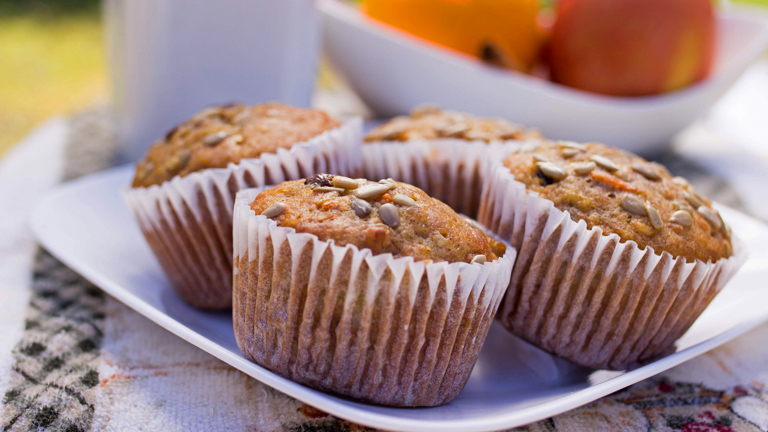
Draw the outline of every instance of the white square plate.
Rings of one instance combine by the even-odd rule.
[[[433,408],[403,409],[375,406],[323,393],[289,381],[243,358],[236,344],[230,314],[201,312],[186,305],[173,292],[118,192],[129,184],[134,167],[120,167],[62,185],[44,197],[34,212],[31,223],[35,234],[44,247],[66,264],[119,300],[175,334],[271,387],[338,417],[372,427],[393,430],[489,431],[514,427],[549,417],[585,404],[668,369],[717,346],[753,328],[768,318],[768,290],[765,286],[768,275],[768,227],[734,210],[722,208],[722,215],[750,248],[750,260],[680,340],[675,353],[640,368],[626,372],[592,370],[575,366],[530,346],[494,325],[466,387],[456,400],[445,406]]]

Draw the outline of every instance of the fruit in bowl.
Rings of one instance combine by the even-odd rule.
[[[370,17],[431,42],[512,69],[525,72],[529,70],[538,58],[542,38],[536,22],[538,7],[538,0],[477,0],[467,1],[445,0],[362,0],[362,10]]]
[[[710,73],[714,57],[716,34],[715,17],[711,0],[559,0],[549,46],[549,57],[552,79],[560,84],[592,92],[618,96],[642,96],[674,91],[703,79]]]

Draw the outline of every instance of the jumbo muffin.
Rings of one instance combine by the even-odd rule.
[[[498,317],[509,330],[546,350],[580,364],[598,368],[622,369],[668,352],[744,261],[745,253],[709,200],[702,196],[685,179],[673,176],[662,166],[621,150],[599,144],[561,142],[532,142],[489,158],[489,180],[484,190],[479,220],[519,250],[519,257]]]
[[[169,131],[163,139],[154,144],[138,164],[131,188],[125,194],[126,200],[138,219],[144,235],[173,286],[183,299],[197,307],[209,309],[223,309],[231,307],[232,229],[232,208],[237,190],[278,183],[285,180],[300,178],[325,170],[333,170],[343,173],[357,173],[360,168],[359,142],[361,135],[361,124],[359,120],[343,123],[321,111],[292,107],[276,103],[252,106],[235,104],[208,108]]]
[[[322,174],[300,181],[286,182],[263,192],[259,189],[240,192],[235,208],[234,326],[238,344],[245,357],[288,378],[316,388],[380,404],[399,406],[432,406],[446,403],[456,397],[466,383],[508,282],[516,253],[487,235],[482,229],[414,186],[387,180],[376,182]]]
[[[417,185],[433,196],[445,202],[455,210],[472,217],[476,215],[483,183],[483,173],[479,168],[487,152],[489,144],[540,137],[539,133],[500,119],[482,118],[463,113],[442,110],[436,107],[424,106],[414,110],[409,117],[397,117],[373,130],[366,136],[363,148],[364,173],[371,178],[390,177]]]

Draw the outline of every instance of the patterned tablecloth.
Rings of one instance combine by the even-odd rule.
[[[0,263],[15,263],[0,269],[0,388],[3,392],[1,425],[4,431],[48,430],[65,431],[183,431],[202,430],[263,431],[355,431],[368,429],[328,415],[269,388],[176,337],[103,293],[41,249],[33,254],[34,243],[24,223],[24,210],[0,222],[0,235],[9,243],[0,243]],[[768,323],[727,344],[660,375],[573,411],[518,429],[522,431],[767,431],[768,419]],[[31,197],[18,191],[43,185],[18,180],[21,173],[53,183],[51,172],[59,169],[65,179],[108,167],[113,152],[111,128],[103,111],[94,111],[47,127],[66,131],[61,146],[26,142],[0,164],[0,210],[27,208]],[[706,167],[708,159],[722,161],[722,144],[702,129],[691,131],[674,150],[660,157],[673,173],[689,177],[698,188],[720,202],[737,207],[741,205],[732,187],[690,160],[690,140],[710,143],[715,152],[700,160]],[[40,162],[41,158],[57,159],[55,170]]]

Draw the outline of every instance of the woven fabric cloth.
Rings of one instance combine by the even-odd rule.
[[[189,431],[198,430],[265,431],[358,431],[370,429],[335,418],[269,388],[176,337],[100,291],[41,249],[35,259],[24,329],[13,350],[3,401],[1,428],[5,431],[49,430],[54,431]],[[768,325],[764,325],[729,343],[669,371],[573,411],[517,429],[521,431],[677,431],[692,432],[766,431],[768,422]],[[64,177],[71,178],[109,166],[113,149],[110,123],[102,110],[74,117],[70,122],[71,129],[65,152]],[[740,204],[731,187],[672,151],[659,159],[677,174],[687,176],[698,188],[716,200],[738,208]]]

